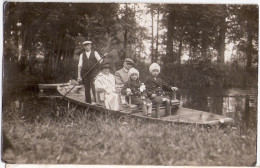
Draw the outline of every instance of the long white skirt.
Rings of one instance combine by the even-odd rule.
[[[109,93],[111,94],[105,93],[105,100],[104,100],[106,108],[108,109],[115,110],[119,110],[118,94],[114,93]]]

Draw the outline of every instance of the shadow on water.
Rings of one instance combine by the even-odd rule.
[[[181,90],[178,97],[179,97],[182,106],[185,107],[200,110],[217,114],[226,116],[234,119],[235,123],[244,126],[248,128],[256,128],[257,124],[257,89],[249,89],[245,90],[237,89],[201,89],[199,90]]]
[[[181,102],[181,106],[188,108],[200,110],[217,114],[226,116],[234,119],[235,123],[241,126],[244,126],[248,128],[256,128],[257,124],[257,89],[249,89],[245,90],[237,89],[225,89],[227,90],[219,89],[198,89],[196,90],[180,90],[177,97]],[[30,118],[34,118],[31,114],[36,115],[41,111],[55,105],[56,101],[60,98],[59,94],[56,92],[43,92],[43,93],[36,91],[25,91],[21,92],[18,92],[14,94],[4,94],[3,105],[4,109],[7,109],[12,104],[16,106],[26,113],[22,114],[25,115],[29,112]]]

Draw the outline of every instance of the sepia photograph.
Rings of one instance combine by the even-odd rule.
[[[1,161],[6,164],[95,165],[168,166],[255,166],[257,161],[257,137],[258,63],[259,5],[253,4],[149,3],[111,2],[25,2],[5,1],[2,6],[3,14],[2,90],[1,147]]]

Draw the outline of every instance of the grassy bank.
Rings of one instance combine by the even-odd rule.
[[[242,129],[240,127],[222,128],[206,128],[187,125],[174,125],[159,123],[149,123],[137,120],[127,116],[121,117],[95,112],[89,112],[78,110],[67,111],[63,108],[59,109],[53,108],[46,109],[45,103],[40,105],[32,103],[31,110],[26,110],[18,109],[12,104],[4,110],[3,117],[3,128],[9,138],[12,142],[16,150],[16,163],[20,163],[41,164],[45,163],[54,164],[101,164],[154,165],[188,165],[219,166],[251,166],[256,160],[256,130]]]

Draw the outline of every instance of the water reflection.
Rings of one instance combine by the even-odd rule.
[[[257,90],[241,90],[237,89],[237,90],[231,89],[233,90],[221,90],[209,91],[211,90],[205,91],[206,90],[200,91],[196,91],[182,90],[179,97],[182,103],[181,103],[183,107],[191,108],[205,111],[217,114],[226,116],[234,119],[235,122],[244,125],[248,127],[255,128],[257,124]]]

